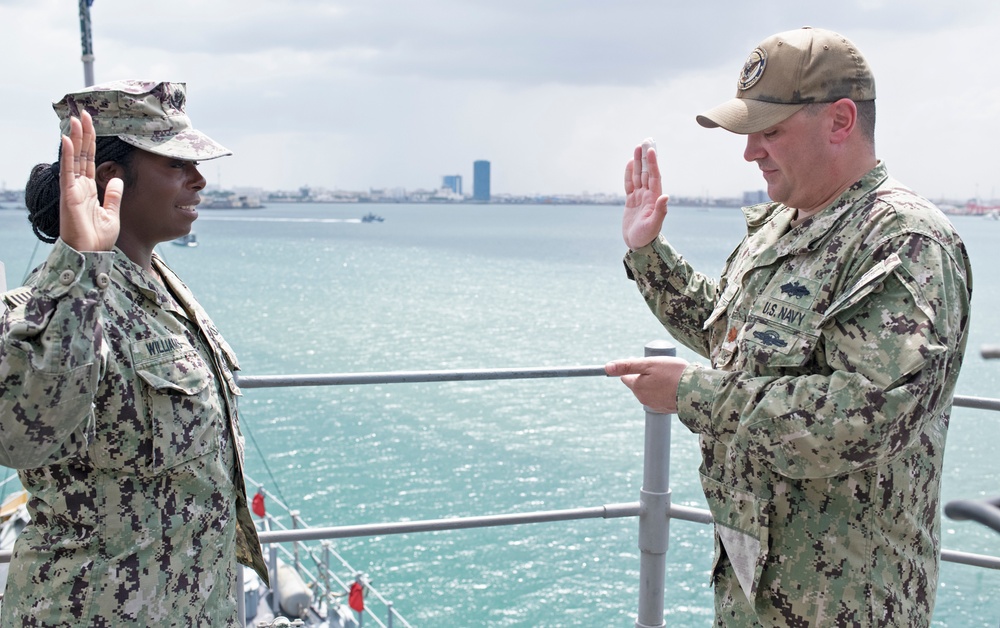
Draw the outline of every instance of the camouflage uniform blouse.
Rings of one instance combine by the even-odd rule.
[[[965,247],[941,211],[889,177],[881,163],[823,211],[793,228],[794,211],[776,202],[745,208],[749,234],[729,258],[718,284],[693,270],[662,238],[626,256],[626,263],[651,309],[677,340],[712,361],[710,368],[692,365],[684,371],[678,390],[678,419],[701,438],[701,482],[715,520],[716,622],[728,626],[926,626],[930,622],[938,577],[941,469],[951,402],[967,339],[972,276]]]
[[[0,464],[19,469],[20,480],[31,495],[28,503],[32,522],[17,539],[0,620],[2,627],[45,626],[237,626],[234,584],[236,560],[255,567],[266,578],[260,547],[247,505],[242,474],[242,446],[235,401],[239,392],[232,373],[238,366],[232,351],[185,285],[154,255],[153,263],[170,285],[167,292],[121,252],[81,253],[58,241],[46,262],[24,288],[7,293],[0,351]]]

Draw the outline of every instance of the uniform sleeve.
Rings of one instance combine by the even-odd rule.
[[[971,275],[963,246],[946,247],[929,238],[917,234],[897,237],[882,250],[883,263],[872,267],[826,311],[815,352],[828,366],[822,374],[756,377],[746,371],[721,371],[691,365],[683,373],[678,392],[679,419],[693,431],[711,436],[730,447],[771,464],[781,474],[796,478],[831,477],[876,465],[893,458],[925,437],[943,443],[947,415],[965,348],[971,295]],[[767,354],[748,355],[747,360],[771,360]]]
[[[712,312],[718,287],[716,281],[695,270],[661,235],[653,242],[626,255],[625,262],[643,297],[652,312],[677,341],[704,357],[708,357],[710,350],[708,336],[702,327]]]
[[[80,253],[59,240],[27,291],[26,302],[6,312],[0,324],[0,464],[14,468],[31,468],[50,464],[79,452],[87,446],[93,432],[93,408],[95,391],[102,372],[104,348],[101,321],[102,300],[110,282],[113,253]]]

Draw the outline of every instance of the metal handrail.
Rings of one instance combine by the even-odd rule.
[[[971,520],[986,526],[1000,533],[1000,497],[994,497],[989,499],[973,500],[955,500],[945,503],[944,512],[947,517],[957,521]]]
[[[519,379],[607,376],[603,365],[595,366],[552,368],[541,367],[533,368],[412,371],[375,372],[365,373],[303,374],[259,376],[247,376],[236,373],[237,385],[243,389],[287,387],[381,384]]]
[[[952,405],[956,407],[960,407],[991,410],[996,411],[1000,411],[1000,399],[968,396],[955,396]]]
[[[608,519],[640,516],[640,502],[629,502],[589,507],[492,515],[460,517],[426,520],[411,520],[392,522],[286,530],[275,530],[258,533],[263,544],[322,540],[456,530],[601,518]],[[710,523],[714,520],[708,510],[683,506],[671,505],[668,513],[668,517],[699,523]]]

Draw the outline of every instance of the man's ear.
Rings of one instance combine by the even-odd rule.
[[[829,110],[830,118],[830,139],[832,143],[843,143],[851,134],[856,127],[857,119],[857,107],[855,103],[849,99],[843,98],[831,104]]]

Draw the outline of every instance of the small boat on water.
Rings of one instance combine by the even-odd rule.
[[[193,232],[187,234],[176,239],[172,240],[172,244],[180,246],[193,247],[198,246],[197,235]]]
[[[361,221],[365,223],[378,222],[383,222],[384,218],[371,212],[370,212],[361,218]]]

